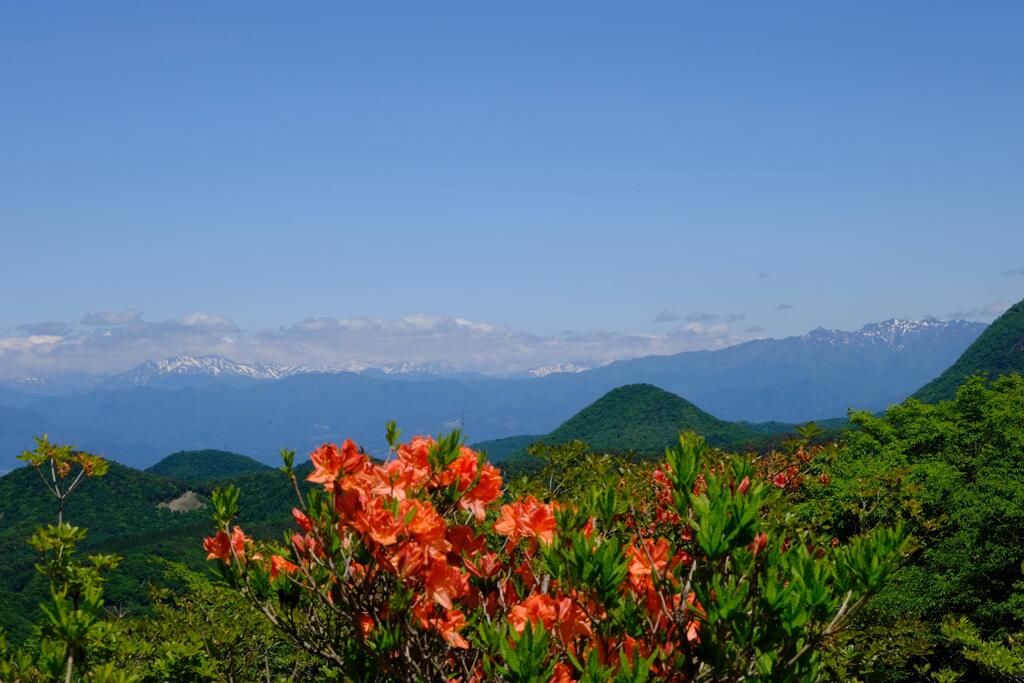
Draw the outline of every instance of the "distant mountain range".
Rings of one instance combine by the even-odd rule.
[[[146,361],[125,372],[105,375],[78,373],[0,380],[0,387],[22,393],[56,396],[100,390],[110,390],[146,386],[170,389],[218,383],[235,386],[244,386],[259,382],[278,380],[300,374],[336,374],[344,372],[380,376],[426,376],[430,377],[467,375],[480,376],[476,373],[463,373],[447,364],[404,362],[380,365],[353,362],[340,367],[330,366],[313,367],[307,366],[253,363],[240,363],[218,355],[181,355],[157,361]]]
[[[792,423],[843,416],[849,408],[877,410],[899,401],[946,369],[986,329],[982,323],[890,320],[849,332],[819,329],[802,336],[752,341],[720,350],[638,358],[584,370],[586,363],[565,364],[520,377],[494,378],[441,366],[406,364],[379,367],[305,368],[236,363],[220,357],[180,357],[141,365],[125,373],[100,378],[90,387],[82,375],[66,381],[23,380],[0,385],[0,470],[21,450],[31,446],[31,435],[44,432],[132,465],[145,466],[172,450],[212,448],[247,453],[273,463],[281,446],[305,452],[323,441],[351,436],[372,451],[383,448],[384,421],[395,418],[406,433],[434,433],[462,425],[474,442],[524,434],[545,434],[609,391],[623,385],[645,383],[684,397],[721,420]]]

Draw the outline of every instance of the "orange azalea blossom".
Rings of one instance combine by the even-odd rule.
[[[590,621],[581,607],[571,597],[563,597],[556,600],[556,614],[557,625],[556,629],[563,643],[567,646],[579,637],[593,638],[593,633]],[[597,606],[592,603],[588,606],[595,610]],[[595,618],[602,618],[603,614],[597,614]]]
[[[306,532],[311,532],[311,522],[306,514],[297,508],[293,508],[292,515],[298,526]]]
[[[572,676],[572,670],[565,664],[561,662],[555,665],[552,677],[549,683],[574,683],[575,680]]]
[[[207,559],[219,559],[227,563],[230,558],[230,541],[227,533],[223,531],[218,531],[215,536],[204,539],[203,544],[204,549],[208,551]]]
[[[668,540],[661,537],[656,543],[645,539],[639,549],[633,543],[627,549],[627,553],[631,560],[628,569],[631,578],[637,581],[656,572],[659,576],[663,575],[668,563],[670,548]]]
[[[485,538],[481,535],[477,535],[471,527],[467,525],[454,525],[448,527],[445,532],[446,538],[451,547],[451,553],[455,556],[451,559],[456,560],[463,555],[474,557],[486,549],[486,543]]]
[[[547,544],[552,543],[556,526],[553,506],[541,502],[533,496],[529,496],[510,505],[503,505],[500,517],[494,525],[494,532],[507,537],[513,544],[520,539],[531,538],[537,538]]]
[[[298,566],[279,555],[275,555],[271,557],[270,568],[270,579],[274,581],[280,573],[292,573],[298,570]]]
[[[444,618],[436,616],[435,604],[423,602],[416,605],[412,611],[413,617],[418,620],[421,627],[425,629],[437,631],[451,646],[463,649],[469,649],[469,642],[458,632],[466,626],[465,616],[460,610],[448,609]]]
[[[363,613],[359,617],[360,630],[364,638],[370,635],[374,629],[375,623],[373,617],[367,613]]]
[[[470,448],[463,446],[460,450],[460,454],[438,477],[439,486],[448,486],[454,484],[459,492],[466,492],[473,483],[479,470],[479,455]]]
[[[479,478],[475,486],[463,494],[459,501],[459,508],[472,512],[477,522],[481,522],[485,519],[486,513],[485,506],[500,498],[503,482],[499,469],[485,462],[479,473]]]
[[[293,532],[291,540],[293,546],[296,552],[300,555],[314,554],[322,557],[323,553],[317,542],[315,537],[310,534],[302,535]]]
[[[400,445],[397,451],[398,460],[416,470],[422,470],[429,471],[429,453],[436,443],[432,437],[415,436],[406,444]]]
[[[444,559],[437,559],[430,564],[425,577],[425,590],[428,596],[440,605],[448,609],[453,609],[453,600],[465,595],[469,589],[468,577],[456,568],[452,567]]]
[[[494,553],[489,552],[472,559],[467,558],[465,564],[466,568],[470,573],[479,578],[490,578],[496,575],[504,566],[500,558]]]
[[[346,439],[340,451],[335,444],[325,444],[311,453],[311,460],[314,466],[314,471],[306,479],[311,482],[324,484],[325,489],[329,491],[334,490],[334,482],[343,475],[359,467],[369,460],[367,456],[359,451],[358,446],[349,439]]]
[[[399,536],[405,531],[406,524],[402,516],[385,507],[385,500],[381,498],[374,498],[364,511],[356,512],[351,524],[354,529],[367,536],[375,543],[385,546],[397,544]]]
[[[534,594],[512,608],[508,619],[517,633],[522,633],[528,623],[535,627],[539,621],[549,630],[554,623],[557,613],[555,602],[549,594]]]
[[[240,561],[245,561],[245,543],[252,540],[245,536],[241,528],[237,525],[233,528],[230,538],[226,532],[220,531],[213,537],[204,539],[203,546],[208,552],[207,559],[220,559],[225,562],[229,562],[232,553],[238,557]]]
[[[376,496],[389,496],[399,500],[404,500],[409,493],[427,482],[429,478],[429,469],[412,467],[402,460],[396,460],[388,463],[383,467],[376,467],[373,471],[374,486],[369,492]]]

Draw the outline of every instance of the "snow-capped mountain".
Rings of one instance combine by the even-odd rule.
[[[235,385],[278,380],[301,374],[335,374],[344,372],[380,376],[408,377],[417,376],[449,376],[459,373],[453,366],[440,363],[401,362],[386,364],[372,364],[353,361],[340,366],[312,366],[253,363],[242,363],[217,355],[181,355],[157,361],[146,361],[126,372],[108,377],[97,386],[101,389],[123,388],[133,386],[156,386],[164,388],[219,382]]]
[[[865,325],[857,331],[847,331],[818,328],[796,339],[806,343],[840,345],[862,345],[878,347],[901,351],[914,344],[923,342],[944,340],[961,336],[975,338],[986,326],[986,324],[961,320],[944,321],[933,318],[921,320],[893,319]]]
[[[371,372],[387,375],[410,375],[414,374],[442,376],[458,374],[460,370],[446,363],[415,362],[402,361],[396,363],[377,365],[365,364],[359,372]]]
[[[193,384],[190,380],[255,381],[278,380],[292,375],[314,372],[338,372],[334,369],[318,369],[300,366],[254,363],[240,363],[218,355],[204,355],[200,356],[182,355],[156,361],[146,361],[125,372],[108,377],[97,387],[102,389],[121,388],[128,386],[171,385]]]
[[[575,373],[583,372],[608,365],[610,361],[601,362],[590,360],[577,360],[536,367],[526,371],[525,375],[535,377],[545,377],[552,374]]]

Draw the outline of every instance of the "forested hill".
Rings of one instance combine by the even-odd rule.
[[[574,440],[582,440],[598,451],[617,451],[658,452],[675,441],[680,431],[691,430],[701,434],[712,444],[721,446],[738,445],[753,439],[755,434],[751,429],[741,424],[718,419],[685,399],[649,384],[632,384],[613,390],[581,411],[543,438],[548,443],[562,443]]]
[[[270,467],[250,457],[222,450],[207,449],[194,451],[180,451],[169,456],[144,471],[162,476],[187,480],[204,480],[269,471]]]
[[[656,454],[676,441],[681,431],[693,431],[702,435],[714,446],[736,449],[759,448],[791,432],[794,425],[780,422],[746,423],[722,420],[704,411],[688,400],[649,384],[633,384],[614,389],[583,409],[550,433],[543,435],[524,435],[477,443],[475,447],[487,451],[489,459],[499,461],[523,454],[531,443],[542,441],[548,444],[564,443],[575,440],[584,441],[596,451],[615,452],[632,451],[641,454]]]
[[[172,456],[165,461],[174,466],[192,461],[189,468],[172,467],[173,478],[112,463],[106,476],[84,480],[69,498],[64,520],[89,532],[78,550],[79,554],[116,553],[124,558],[120,568],[112,574],[106,589],[107,605],[135,615],[149,603],[149,583],[163,583],[163,569],[152,558],[165,558],[183,562],[205,573],[207,569],[201,542],[212,528],[208,498],[215,487],[233,483],[241,489],[239,521],[266,536],[277,536],[290,522],[295,493],[283,473],[261,465],[263,471],[221,476],[216,473],[230,470],[248,458],[230,453],[206,450],[203,458]],[[29,625],[39,620],[38,605],[48,598],[47,582],[35,568],[38,556],[27,541],[38,527],[56,522],[56,503],[32,467],[19,467],[0,478],[0,554],[4,559],[4,569],[0,574],[0,628],[6,629],[15,642],[28,635]]]
[[[1013,372],[1024,373],[1024,300],[1014,305],[997,319],[970,345],[953,365],[915,393],[914,397],[925,402],[932,403],[953,398],[959,386],[971,375],[985,374],[990,379]]]

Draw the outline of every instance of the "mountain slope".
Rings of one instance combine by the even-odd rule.
[[[649,384],[633,384],[614,389],[584,408],[550,433],[541,436],[523,435],[474,444],[474,448],[487,451],[488,458],[496,462],[517,462],[524,458],[528,445],[538,442],[557,444],[577,440],[583,441],[599,452],[620,452],[632,451],[642,454],[658,453],[676,441],[681,431],[694,431],[702,435],[714,446],[737,449],[764,447],[780,436],[791,432],[793,425],[782,423],[741,423],[724,421],[702,410],[689,401]]]
[[[160,567],[151,562],[151,557],[162,557],[187,564],[202,572],[208,569],[201,543],[212,527],[208,502],[213,489],[232,481],[241,489],[239,521],[248,531],[260,536],[275,536],[289,526],[295,492],[282,473],[266,468],[264,472],[244,474],[203,482],[184,482],[112,463],[107,475],[86,480],[70,495],[65,512],[65,521],[88,530],[87,538],[79,548],[80,554],[115,553],[124,558],[118,570],[111,573],[105,592],[107,605],[135,614],[149,603],[149,583],[161,585],[164,579]],[[56,522],[56,504],[31,467],[19,467],[0,478],[0,555],[5,561],[0,576],[0,627],[7,629],[16,642],[27,635],[31,623],[39,617],[38,605],[46,599],[48,589],[44,578],[33,567],[38,557],[27,541],[38,526]],[[203,506],[179,513],[171,504],[191,490],[190,497]]]
[[[675,441],[680,431],[691,430],[703,434],[712,445],[723,446],[736,444],[753,437],[753,432],[742,425],[721,420],[705,412],[689,401],[650,384],[634,384],[617,388],[585,408],[542,439],[548,443],[562,443],[577,439],[584,441],[597,451],[617,451],[658,452]]]
[[[247,456],[221,450],[207,449],[195,451],[180,451],[169,456],[144,471],[161,476],[186,480],[208,480],[269,471],[270,467]]]
[[[931,403],[953,398],[959,385],[969,376],[982,373],[988,374],[990,378],[1013,372],[1024,373],[1024,300],[1014,305],[993,322],[964,352],[948,369],[916,392],[914,398]]]

